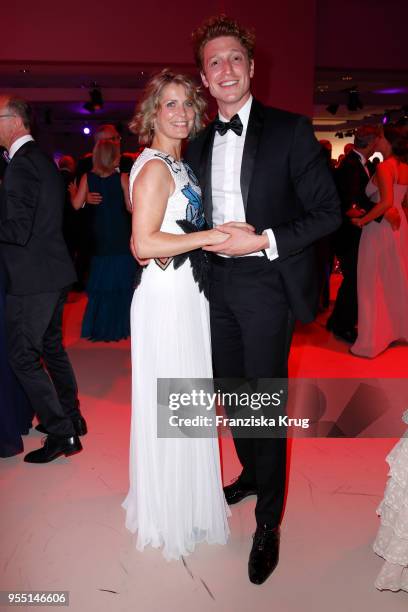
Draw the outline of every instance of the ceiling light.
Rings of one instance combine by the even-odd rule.
[[[83,108],[89,112],[93,113],[103,108],[104,103],[101,91],[95,84],[94,88],[89,91],[90,100],[83,105]]]

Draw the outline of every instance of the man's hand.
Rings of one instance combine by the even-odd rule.
[[[351,219],[356,218],[360,218],[367,212],[363,209],[354,204],[346,211],[345,215]]]
[[[231,221],[216,227],[216,229],[220,229],[222,231],[223,228],[227,229],[231,227],[235,227],[236,228],[241,229],[250,233],[254,233],[255,232],[255,228],[251,225],[245,222]]]
[[[242,256],[269,248],[269,240],[267,235],[257,235],[252,231],[234,226],[235,221],[218,227],[216,229],[222,232],[230,234],[230,236],[226,241],[218,245],[203,247],[203,250],[210,252],[218,253],[230,256]]]
[[[394,232],[400,228],[401,222],[401,216],[397,208],[393,206],[387,210],[384,215],[384,217],[391,226]]]
[[[97,205],[101,203],[102,199],[102,195],[98,192],[88,192],[86,203],[89,204],[93,205]]]

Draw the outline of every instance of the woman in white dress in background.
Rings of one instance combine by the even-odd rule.
[[[375,552],[385,560],[374,585],[380,590],[390,590],[394,591],[403,590],[408,591],[408,430],[405,435],[390,452],[386,459],[389,465],[389,477],[384,497],[377,511],[381,519],[381,524],[373,547]],[[403,416],[404,421],[408,426],[408,410]]]
[[[366,192],[375,205],[368,213],[361,217],[353,219],[353,223],[363,228],[359,246],[357,276],[358,298],[358,338],[349,351],[358,356],[373,358],[386,349],[393,341],[408,341],[408,225],[406,211],[408,187],[408,127],[388,125],[384,127],[384,132],[377,142],[377,148],[383,155],[384,161],[378,165],[374,176],[367,185]],[[380,223],[372,221],[384,215]]]
[[[199,438],[157,438],[157,378],[212,378],[212,369],[208,303],[203,291],[205,287],[205,270],[192,267],[192,263],[205,256],[200,247],[222,243],[229,236],[215,229],[206,230],[199,185],[191,170],[181,159],[182,141],[201,128],[204,102],[190,78],[165,70],[150,80],[131,125],[140,142],[147,145],[134,164],[130,176],[130,190],[133,209],[132,230],[132,250],[139,259],[150,259],[135,290],[131,309],[132,367],[132,415],[130,449],[130,488],[123,505],[126,511],[126,526],[133,533],[137,532],[137,547],[140,551],[147,545],[162,547],[166,559],[177,559],[191,552],[199,541],[224,544],[229,534],[227,518],[228,510],[222,488],[218,441],[215,437]],[[191,233],[184,233],[180,220],[191,229]],[[180,254],[196,254],[190,259]]]

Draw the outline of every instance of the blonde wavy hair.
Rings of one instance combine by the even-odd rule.
[[[206,102],[200,92],[200,89],[189,76],[181,74],[177,74],[168,69],[164,69],[152,77],[147,84],[142,98],[136,107],[135,115],[129,124],[129,129],[134,133],[138,135],[139,143],[143,145],[150,145],[153,139],[154,133],[153,122],[159,110],[161,98],[164,88],[170,84],[182,85],[185,89],[187,97],[191,100],[195,114],[194,123],[189,138],[193,137],[203,128],[205,118]]]
[[[120,150],[119,145],[111,140],[105,139],[100,139],[95,145],[93,151],[93,171],[99,175],[108,174],[113,172],[120,157]]]

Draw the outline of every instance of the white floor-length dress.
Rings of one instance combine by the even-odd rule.
[[[385,560],[381,570],[376,580],[375,585],[378,589],[395,591],[402,590],[408,591],[408,433],[402,438],[387,456],[387,461],[390,467],[389,478],[386,488],[384,497],[377,511],[381,519],[381,525],[374,544],[374,551]],[[408,425],[408,410],[404,415],[404,420]]]
[[[358,300],[358,338],[350,349],[353,354],[364,357],[373,358],[386,349],[393,341],[408,341],[408,317],[407,313],[408,297],[408,224],[402,204],[408,189],[407,185],[394,183],[394,205],[401,214],[401,226],[395,231],[384,217],[380,223],[373,221],[363,227],[359,246],[357,276]],[[378,188],[371,179],[366,188],[366,193],[373,202],[378,202],[380,197]]]
[[[227,517],[229,513],[222,487],[218,441],[215,437],[205,438],[157,438],[157,378],[212,378],[212,368],[208,301],[194,280],[189,259],[176,270],[172,262],[164,269],[153,259],[142,273],[142,279],[134,294],[131,311],[132,389],[132,412],[130,450],[130,488],[123,505],[126,511],[126,527],[133,533],[137,532],[137,547],[140,551],[147,545],[162,547],[166,559],[179,559],[181,555],[191,553],[198,542],[225,543],[229,533]],[[175,190],[168,203],[161,229],[165,232],[184,233],[175,221],[185,219],[199,227],[202,218],[201,195],[197,181],[188,166],[159,151],[147,147],[137,159],[130,174],[130,192],[136,177],[144,164],[153,159],[159,159],[166,165],[175,182]]]

